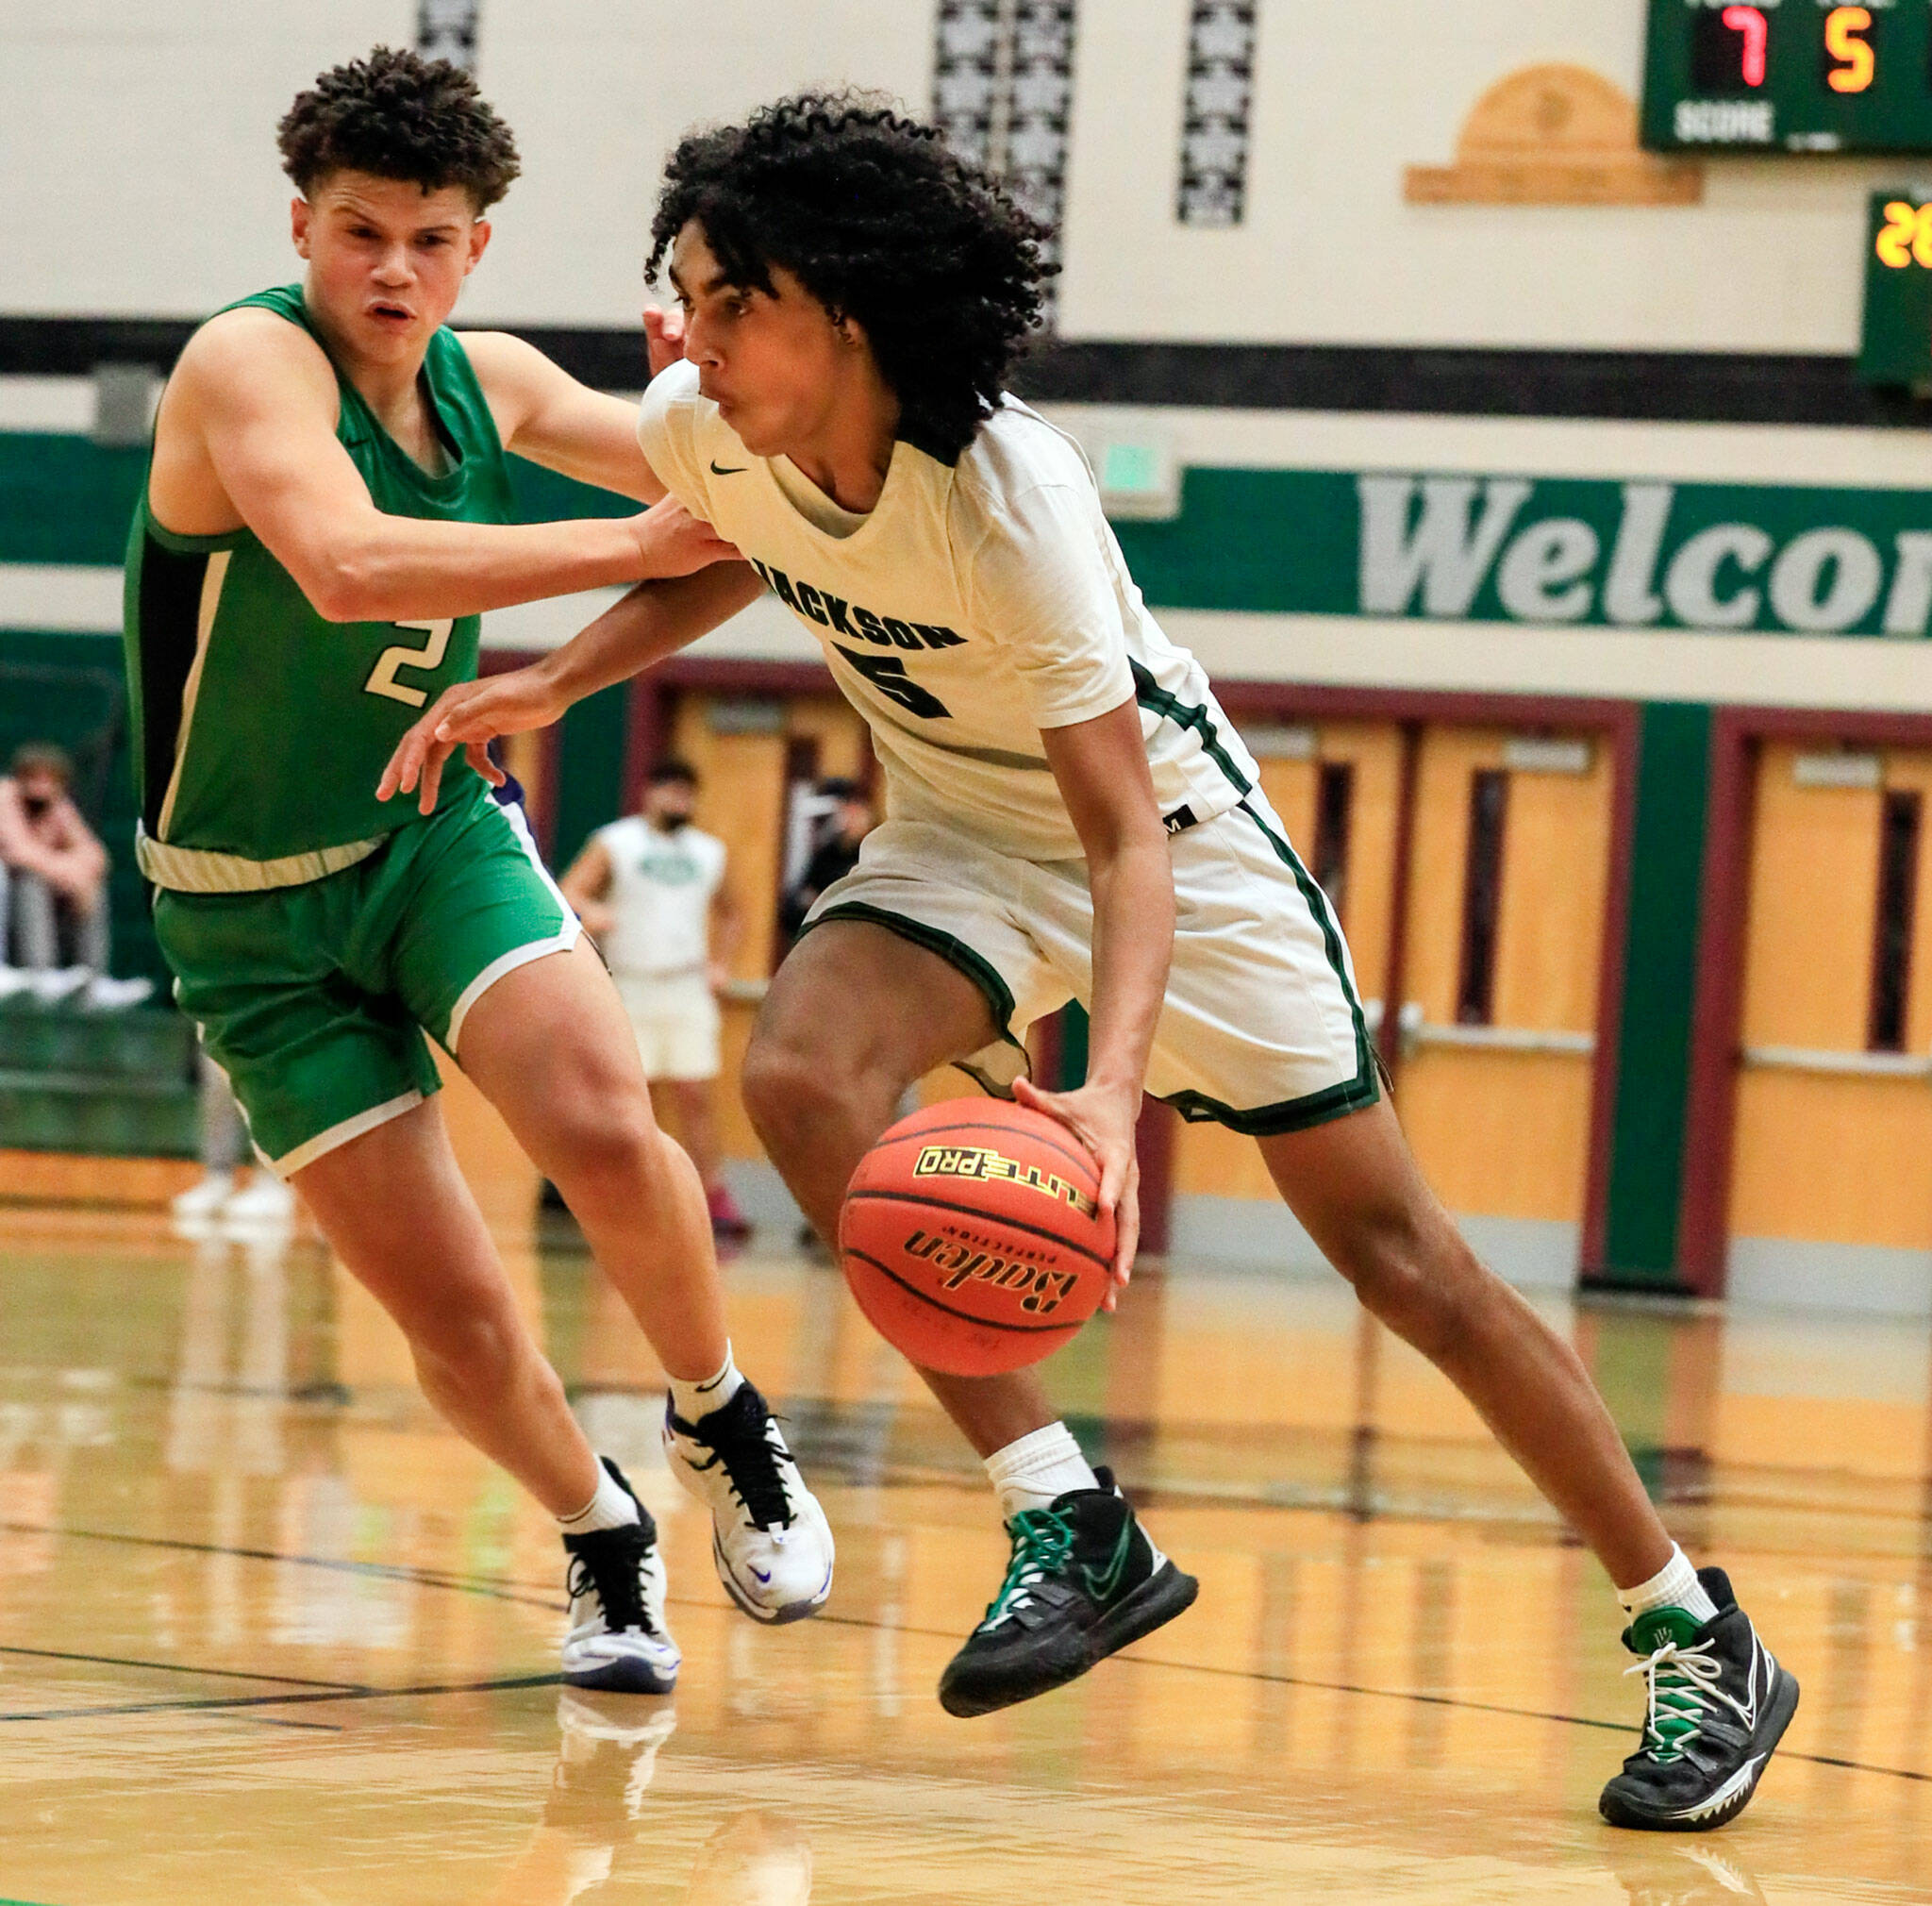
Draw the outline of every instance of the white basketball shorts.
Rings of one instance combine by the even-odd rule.
[[[1194,1121],[1215,1121],[1250,1135],[1303,1129],[1374,1104],[1380,1076],[1346,945],[1329,904],[1292,851],[1281,825],[1257,791],[1237,808],[1171,835],[1177,931],[1168,988],[1152,1051],[1146,1088]],[[1026,1028],[1072,999],[1091,1003],[1093,910],[1085,861],[1044,863],[1009,857],[961,831],[924,822],[887,822],[866,839],[858,868],[825,891],[807,920],[806,930],[840,919],[877,924],[945,958],[981,989],[991,1009],[1000,1040],[959,1063],[990,1090],[1006,1095],[1024,1069]]]
[[[620,973],[612,975],[635,1032],[647,1080],[699,1081],[714,1078],[721,1070],[721,1012],[705,973],[662,978]]]

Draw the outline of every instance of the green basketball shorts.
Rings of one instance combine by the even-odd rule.
[[[155,925],[179,1005],[200,1027],[206,1049],[229,1076],[258,1152],[285,1179],[338,1146],[420,1103],[441,1084],[424,1032],[456,1056],[467,1013],[493,981],[525,963],[575,944],[580,923],[544,868],[520,808],[501,805],[486,794],[400,828],[370,857],[324,878],[287,888],[239,894],[156,893]]]

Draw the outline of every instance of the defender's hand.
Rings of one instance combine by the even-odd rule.
[[[491,785],[501,786],[507,777],[487,756],[487,743],[494,737],[546,727],[560,717],[568,704],[538,665],[449,687],[401,738],[375,790],[379,801],[419,791],[418,810],[425,816],[434,811],[443,766],[459,746]]]
[[[681,310],[668,311],[655,305],[644,307],[642,320],[646,342],[649,375],[654,378],[672,364],[683,359],[687,319]]]
[[[1102,1210],[1111,1212],[1116,1221],[1116,1248],[1111,1283],[1101,1307],[1110,1312],[1116,1308],[1119,1291],[1129,1282],[1138,1246],[1140,1224],[1138,1198],[1139,1170],[1134,1143],[1141,1094],[1089,1084],[1070,1093],[1047,1093],[1023,1078],[1014,1082],[1015,1102],[1046,1114],[1065,1126],[1096,1159],[1102,1168],[1099,1199]]]
[[[691,514],[674,497],[668,496],[629,521],[640,553],[639,580],[687,576],[720,560],[738,560],[739,550],[718,536],[708,524]]]

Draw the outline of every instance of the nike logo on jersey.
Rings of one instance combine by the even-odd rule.
[[[709,463],[709,468],[712,474],[723,476],[741,474],[749,466],[722,466],[713,460]]]
[[[882,615],[806,581],[795,582],[782,571],[751,558],[753,566],[786,605],[803,618],[836,632],[878,645],[911,650],[945,648],[963,644],[966,639],[951,628]]]

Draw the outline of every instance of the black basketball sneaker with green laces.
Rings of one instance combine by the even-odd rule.
[[[1718,1608],[1716,1615],[1700,1626],[1683,1609],[1666,1608],[1641,1614],[1624,1633],[1624,1646],[1644,1659],[1627,1672],[1644,1676],[1647,1691],[1646,1714],[1639,1747],[1600,1796],[1600,1812],[1612,1826],[1663,1831],[1704,1831],[1721,1826],[1744,1809],[1797,1706],[1799,1683],[1762,1645],[1723,1569],[1700,1569],[1699,1579]]]
[[[945,1669],[940,1683],[940,1699],[946,1712],[962,1718],[992,1712],[1062,1686],[1125,1646],[1170,1621],[1194,1602],[1199,1583],[1155,1548],[1108,1468],[1096,1469],[1099,1488],[1064,1493],[1048,1509],[1021,1511],[1007,1526],[1014,1547],[1004,1581],[981,1623]]]

